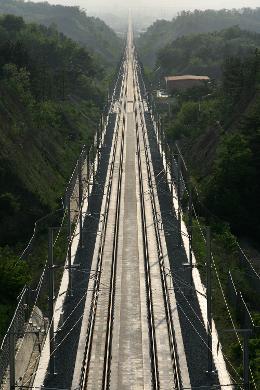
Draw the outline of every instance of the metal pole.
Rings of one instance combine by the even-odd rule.
[[[54,323],[54,317],[53,319],[54,311],[54,302],[55,298],[54,293],[55,295],[54,286],[54,277],[53,254],[53,229],[49,227],[48,248],[48,255],[49,277],[49,312],[50,330],[49,334],[50,340],[50,363],[49,365],[50,369],[50,373],[51,375],[55,374],[55,358],[54,354],[55,346]]]
[[[101,114],[100,127],[101,131],[100,138],[100,143],[102,143],[103,132],[104,128],[104,122],[103,111]]]
[[[9,357],[10,375],[10,390],[15,390],[15,342],[14,335],[14,331],[13,327],[10,331],[9,336]]]
[[[249,335],[252,334],[253,329],[238,329],[234,328],[232,329],[228,329],[224,331],[227,332],[234,333],[239,333],[243,335],[243,389],[246,390],[250,390],[250,381],[249,374],[250,370],[249,363]]]
[[[93,142],[92,149],[92,153],[93,169],[93,183],[94,185],[95,172],[96,174],[95,169],[95,148],[94,139]]]
[[[189,255],[190,273],[190,284],[192,285],[193,282],[192,277],[192,246],[193,232],[192,209],[192,192],[191,183],[189,186],[189,205],[188,209],[189,227]]]
[[[249,370],[249,332],[245,332],[247,331],[243,332],[243,372],[244,388],[245,390],[249,390],[250,389]]]
[[[100,137],[99,124],[97,127],[97,134],[96,138],[97,136],[96,143],[96,147],[97,153],[96,151],[97,155],[97,164],[99,164],[99,149],[100,141]]]
[[[160,117],[158,113],[157,114],[157,135],[159,147],[160,154],[161,152],[161,146],[160,131]]]
[[[159,115],[155,110],[154,115],[156,117],[154,117],[156,124],[156,132],[157,142],[159,145]]]
[[[162,122],[162,118],[160,118],[160,133],[161,147],[161,155],[163,152],[163,141],[164,143],[163,138],[163,129]]]
[[[173,197],[174,181],[174,156],[172,146],[170,149],[171,167],[170,165],[171,179],[171,196]]]
[[[208,368],[207,372],[210,373],[213,371],[213,367],[212,346],[212,296],[211,275],[211,259],[212,261],[211,252],[211,234],[210,227],[207,227],[206,233],[207,251],[207,288],[206,292],[207,298],[207,342],[208,364]]]
[[[90,182],[89,184],[90,178],[90,157],[89,150],[88,148],[87,155],[87,193],[89,198],[90,188]]]
[[[78,180],[79,190],[78,188],[79,193],[78,197],[79,211],[79,238],[80,248],[83,248],[83,222],[82,209],[83,193],[82,174],[82,155],[79,156],[78,165]]]
[[[165,147],[165,153],[166,169],[166,188],[167,190],[168,178],[168,144],[166,144]]]
[[[164,153],[166,154],[166,136],[164,130],[164,122],[162,122],[162,144]]]
[[[69,195],[68,204],[68,245],[68,290],[69,296],[72,296],[72,276],[71,259],[72,255],[71,254],[71,247],[72,243],[71,241],[72,237],[71,230],[71,199]]]
[[[181,236],[181,187],[180,189],[181,181],[181,157],[179,152],[178,154],[178,158],[177,175],[177,189],[178,207],[178,245],[181,246],[181,241],[182,243]]]

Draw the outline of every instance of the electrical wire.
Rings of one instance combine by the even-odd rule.
[[[176,302],[177,305],[185,317],[192,327],[195,332],[199,337],[205,345],[208,350],[213,354],[213,351],[209,348],[207,344],[199,332],[194,324],[190,319],[183,308],[182,307],[179,302]],[[243,381],[243,380],[233,365],[230,361],[226,356],[227,355],[223,354],[224,359],[225,359],[236,374],[241,381],[242,383]],[[232,378],[231,378],[232,380],[234,379]]]
[[[205,330],[206,330],[205,327],[203,320],[202,320],[196,312],[194,308],[193,308],[191,304],[183,292],[181,288],[179,290],[182,295],[187,303],[188,305],[191,309],[194,314]],[[211,331],[210,334],[212,334]]]
[[[236,244],[243,256],[248,263],[250,267],[258,279],[260,280],[260,276],[257,272],[253,266],[251,261],[245,253],[237,241],[236,240]]]
[[[236,329],[234,321],[229,307],[228,304],[221,281],[217,268],[213,254],[212,255],[212,261],[214,269],[218,282],[219,286],[228,315],[240,346],[240,347],[243,352],[243,347],[240,338]],[[192,202],[192,207],[195,214],[195,217],[199,226],[200,232],[205,243],[206,239],[204,234],[197,214],[193,203]],[[259,276],[250,261],[246,256],[242,250],[242,249],[237,242],[237,244],[245,258],[248,262],[250,266],[253,270],[255,274],[256,274],[258,278]],[[251,369],[250,367],[250,372],[253,383],[255,387],[255,389],[257,389],[255,383],[254,377]],[[194,185],[195,190],[199,201],[203,207],[204,207],[199,198],[199,193],[194,183]],[[178,149],[184,164],[186,166],[184,159],[182,155],[178,146],[177,144],[177,149]],[[183,176],[182,177],[186,192],[188,192]],[[165,159],[164,153],[162,150],[161,154],[164,159]],[[187,168],[186,169],[188,172]]]
[[[63,321],[62,328],[63,328],[65,324],[66,324],[80,304],[86,296],[87,294],[87,290],[78,302],[76,306],[71,310],[69,315],[64,322]],[[28,367],[23,376],[23,378],[32,367],[32,365]],[[34,360],[33,364],[34,363],[33,365],[35,365],[35,362],[40,359],[41,355],[41,354]],[[48,328],[50,329],[50,325],[51,326],[53,321],[54,321],[54,314]],[[64,341],[71,332],[71,328],[69,332],[68,332],[63,340]],[[37,368],[31,376],[31,377],[37,372],[38,368],[37,366]],[[46,337],[42,350],[43,350],[44,347],[47,339]],[[55,336],[49,341],[49,342],[53,341],[55,338]],[[83,316],[82,316],[76,321],[78,322]],[[24,383],[27,384],[30,379]],[[58,329],[58,331],[60,330],[62,329]],[[58,344],[61,345],[62,343]],[[56,348],[54,351],[55,352]]]

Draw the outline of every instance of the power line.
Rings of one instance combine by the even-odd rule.
[[[179,290],[182,295],[191,309],[194,314],[201,324],[206,331],[204,323],[197,313],[196,313],[195,309],[194,309],[189,301],[183,292],[181,288]]]
[[[228,315],[232,324],[234,330],[236,334],[241,350],[243,351],[243,348],[239,337],[236,331],[234,322],[230,311],[224,291],[219,275],[213,254],[212,253],[212,258],[214,269],[218,282],[221,291],[222,297],[228,313]],[[192,208],[194,211],[195,216],[199,226],[200,232],[203,238],[204,242],[206,242],[206,239],[200,224],[199,219],[194,206],[193,201],[192,203]],[[252,264],[236,241],[238,247],[240,248],[241,252],[244,256],[244,257],[249,264],[256,276],[260,279],[260,277],[254,268]],[[193,182],[193,186],[195,189],[198,200],[204,209],[205,207],[203,204],[200,200],[199,193],[194,183]],[[176,142],[176,146],[178,151],[181,156],[182,160],[187,172],[188,172],[188,170],[186,166],[185,161],[177,144]],[[166,157],[166,155],[163,149],[159,151],[163,159],[165,159],[166,164],[167,164]],[[159,138],[159,135],[156,121],[153,121],[153,123],[155,131],[157,130],[157,135]],[[256,388],[254,377],[251,368],[250,369],[251,376],[255,387]],[[184,179],[182,174],[182,178],[184,186],[186,193],[188,192]],[[171,173],[169,172],[170,177],[171,177]],[[208,212],[210,213],[209,209]]]
[[[184,310],[180,304],[181,303],[176,302],[178,307],[179,307],[181,311],[192,327],[193,328],[195,332],[199,337],[205,345],[208,350],[209,348],[207,344],[199,332],[196,327],[187,315]],[[223,352],[223,355],[224,359],[225,359],[241,381],[242,382],[243,380],[233,365],[230,361]],[[210,350],[211,353],[214,353],[212,352],[214,351]],[[231,379],[233,380],[232,376]]]
[[[248,263],[250,267],[255,274],[258,279],[260,280],[260,276],[255,269],[252,264],[252,263],[241,247],[237,241],[236,240],[236,244],[240,251],[243,255],[243,256]]]

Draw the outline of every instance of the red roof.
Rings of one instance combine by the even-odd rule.
[[[211,79],[207,76],[203,76],[189,75],[182,75],[180,76],[169,76],[165,77],[165,80],[167,81],[171,81],[188,80],[203,80],[207,81]]]

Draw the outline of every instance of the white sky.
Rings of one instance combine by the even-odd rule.
[[[116,12],[115,10],[129,7],[136,8],[166,8],[170,7],[177,10],[188,9],[210,9],[208,8],[216,9],[225,8],[260,7],[260,0],[174,0],[172,1],[166,0],[97,0],[48,0],[48,2],[52,4],[73,5],[77,5],[86,9],[93,10],[93,9],[97,10],[108,11],[107,10]],[[34,0],[32,1],[39,2],[44,0]]]

